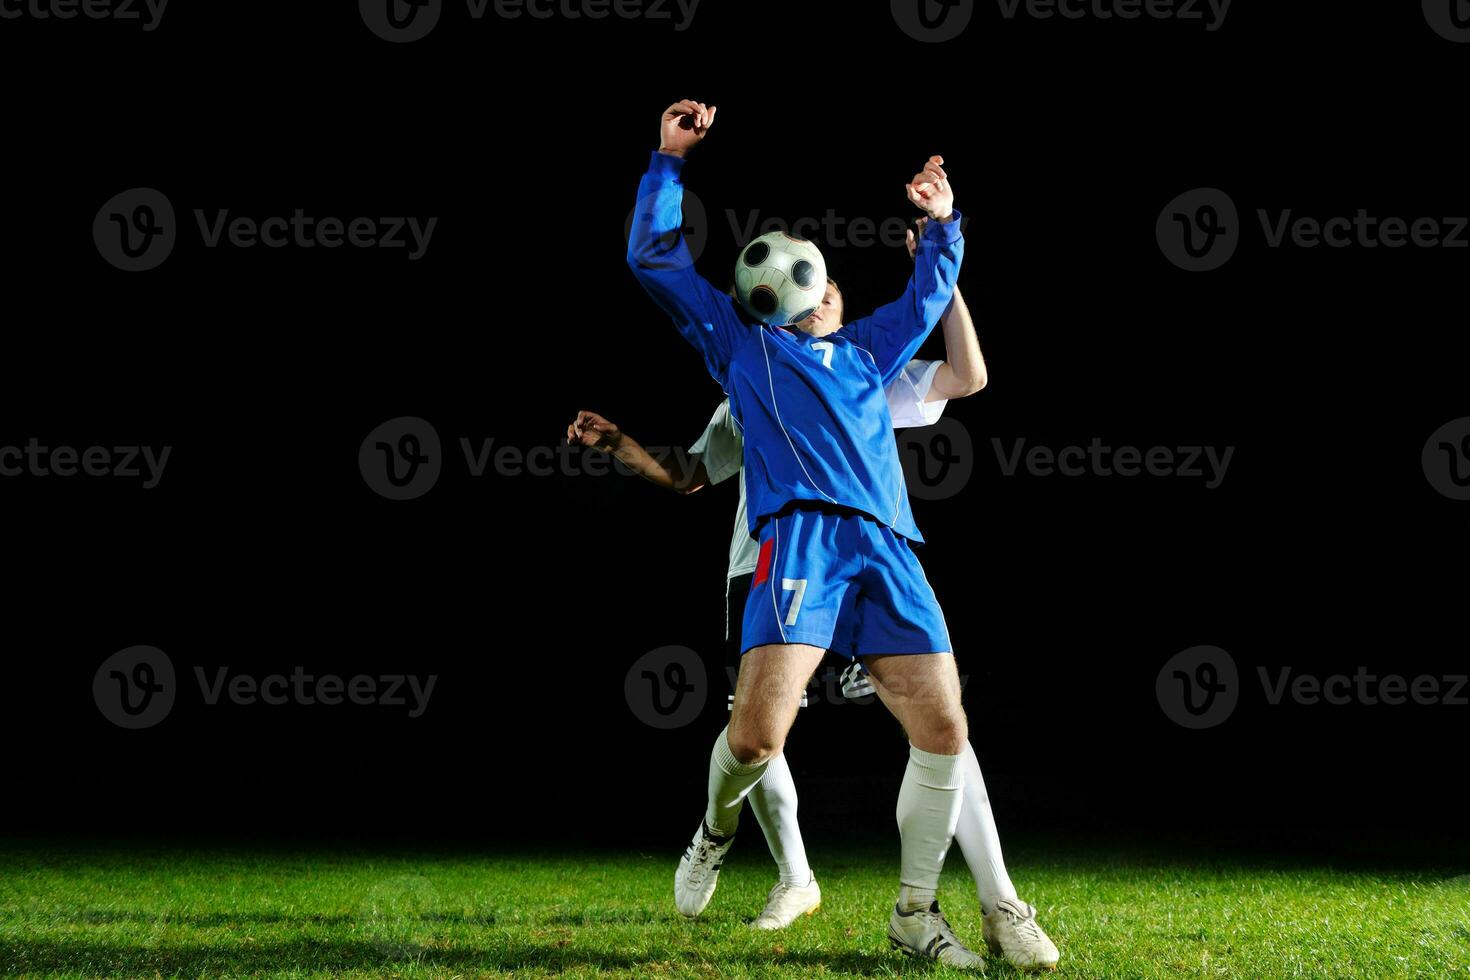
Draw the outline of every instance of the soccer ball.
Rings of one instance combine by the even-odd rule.
[[[774,326],[787,326],[804,320],[816,310],[825,294],[827,282],[825,262],[818,248],[810,241],[794,238],[780,231],[759,236],[746,246],[737,260],[735,275],[736,297],[747,312],[761,322]]]

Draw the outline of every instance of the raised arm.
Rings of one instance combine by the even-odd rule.
[[[711,375],[724,387],[730,357],[749,329],[734,311],[732,299],[696,273],[685,236],[682,173],[687,154],[705,137],[713,123],[716,109],[686,99],[669,107],[662,115],[659,150],[652,155],[649,168],[641,180],[627,250],[627,263],[637,279],[659,307],[669,314],[681,334],[700,352]]]
[[[634,472],[655,485],[686,495],[694,492],[711,483],[701,458],[674,449],[658,458],[608,420],[595,413],[579,410],[576,420],[568,426],[567,439],[570,445],[581,445],[599,452],[609,453]]]
[[[885,386],[893,381],[930,333],[950,304],[963,254],[960,214],[953,206],[953,193],[942,165],[942,157],[931,157],[924,169],[906,187],[909,198],[926,212],[930,219],[917,241],[914,271],[901,298],[844,327],[855,343],[872,353]]]
[[[925,397],[928,403],[969,396],[984,388],[988,381],[988,374],[972,316],[956,284],[951,302],[939,321],[945,344],[945,360],[940,363]],[[917,242],[914,232],[910,231],[907,236],[907,245],[911,259],[916,254]],[[929,219],[919,218],[917,224],[921,236]]]

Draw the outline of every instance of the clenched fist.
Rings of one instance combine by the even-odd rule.
[[[936,155],[929,159],[920,173],[916,174],[912,181],[905,186],[909,199],[932,219],[942,223],[950,219],[954,204],[954,195],[942,165],[943,158]]]
[[[584,410],[579,412],[574,422],[569,425],[567,431],[567,440],[569,445],[578,445],[606,453],[617,449],[622,439],[622,434],[617,426],[596,413]]]
[[[661,125],[659,151],[684,158],[703,139],[713,124],[717,108],[690,100],[682,100],[669,107],[663,114]]]

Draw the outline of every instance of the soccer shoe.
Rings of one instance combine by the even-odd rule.
[[[860,661],[855,660],[840,675],[841,688],[843,696],[848,699],[855,699],[871,695],[876,693],[866,668]]]
[[[820,907],[821,895],[819,886],[813,876],[807,885],[799,886],[778,882],[769,893],[765,907],[752,924],[753,928],[771,930],[784,928],[803,915],[809,916],[815,914]]]
[[[1036,922],[1034,907],[1018,900],[1003,899],[984,917],[982,935],[991,953],[1002,957],[1017,970],[1055,970],[1059,959],[1058,949]]]
[[[719,871],[725,854],[733,842],[733,836],[721,837],[714,835],[702,820],[700,830],[682,856],[677,869],[674,884],[675,902],[679,912],[686,917],[697,917],[706,907],[716,888]]]
[[[926,910],[922,909],[904,913],[895,904],[888,927],[888,936],[892,946],[909,955],[935,960],[946,965],[963,969],[984,970],[984,960],[959,942],[940,910],[937,900]]]

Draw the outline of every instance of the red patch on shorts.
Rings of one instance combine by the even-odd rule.
[[[758,562],[752,583],[752,587],[758,586],[764,583],[769,575],[774,538],[762,542],[759,553]]]

